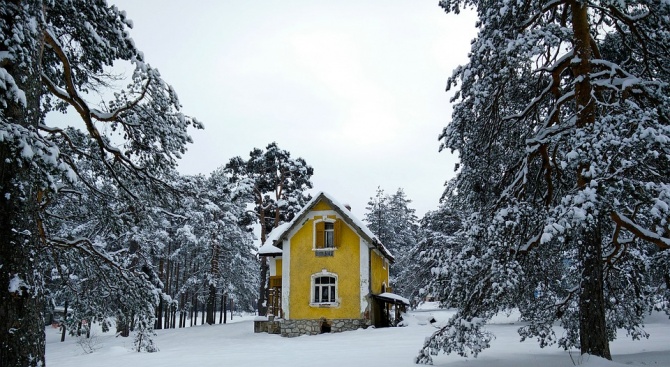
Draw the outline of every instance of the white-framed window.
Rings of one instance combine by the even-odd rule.
[[[336,274],[323,271],[323,272],[311,275],[311,292],[310,305],[319,307],[328,306],[338,306],[338,277]]]
[[[335,240],[334,236],[335,232],[334,227],[334,223],[332,222],[325,222],[324,225],[324,248],[334,248],[334,240]]]
[[[341,221],[333,218],[328,218],[324,216],[323,218],[315,219],[314,224],[314,237],[313,248],[316,252],[316,256],[334,256],[334,252],[339,246],[341,227]]]

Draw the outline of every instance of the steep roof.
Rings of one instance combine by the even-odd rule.
[[[263,256],[280,255],[282,250],[274,245],[276,244],[281,245],[281,243],[291,231],[301,223],[318,202],[324,201],[348,223],[357,233],[381,252],[390,262],[394,262],[394,257],[390,252],[369,229],[364,223],[354,216],[352,212],[328,194],[324,192],[319,192],[316,196],[312,198],[299,213],[297,213],[293,220],[274,229],[270,234],[263,245],[259,249],[258,254]]]

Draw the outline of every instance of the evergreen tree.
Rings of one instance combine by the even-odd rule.
[[[375,196],[371,197],[366,208],[367,211],[364,215],[364,220],[367,224],[368,228],[377,236],[381,243],[388,247],[392,251],[396,250],[389,244],[393,234],[393,232],[389,216],[389,196],[385,194],[384,190],[378,187]]]
[[[0,233],[2,240],[0,248],[0,283],[5,285],[0,292],[0,359],[5,366],[35,366],[44,364],[44,322],[42,316],[45,253],[67,253],[74,257],[86,257],[115,269],[131,288],[118,295],[123,304],[125,294],[144,288],[145,278],[140,273],[143,266],[131,256],[122,258],[90,238],[51,238],[47,208],[61,198],[70,183],[78,181],[91,191],[95,191],[98,177],[107,177],[116,191],[123,192],[128,201],[121,203],[134,218],[146,209],[141,196],[132,191],[146,185],[155,187],[144,191],[158,194],[162,176],[169,174],[190,141],[187,131],[188,126],[202,127],[199,123],[181,113],[176,94],[144,60],[129,36],[130,23],[123,12],[101,0],[50,1],[36,0],[10,0],[0,3],[0,126]],[[127,89],[115,91],[113,99],[97,108],[87,101],[96,93],[103,94],[113,83],[108,70],[116,60],[132,63],[135,69]],[[67,107],[74,107],[80,123],[67,127],[51,125],[46,116],[51,111],[65,111]],[[95,174],[86,174],[77,163],[80,158],[89,162],[84,168]],[[126,252],[134,254],[132,237],[128,239]],[[120,291],[112,284],[112,292]]]
[[[257,220],[260,224],[260,239],[263,244],[268,234],[282,223],[290,221],[311,198],[304,192],[313,187],[310,179],[313,174],[313,168],[306,163],[302,158],[291,158],[290,152],[280,149],[274,141],[268,145],[265,150],[257,148],[253,149],[248,160],[237,157],[230,160],[225,169],[230,181],[237,184],[240,188],[238,195],[242,196],[246,201],[254,205],[254,211]],[[266,309],[268,270],[267,259],[262,256],[261,261],[260,284],[257,305],[259,315],[265,315]]]
[[[415,210],[409,207],[411,201],[406,196],[403,189],[399,188],[394,195],[386,195],[383,189],[378,188],[375,197],[370,199],[364,219],[370,229],[378,238],[396,257],[396,262],[390,272],[390,280],[396,293],[407,296],[413,293],[412,284],[406,276],[406,270],[413,267],[412,259],[410,255],[412,249],[416,246],[418,237],[418,225]]]
[[[442,131],[443,147],[459,151],[462,167],[448,195],[469,208],[462,233],[463,247],[438,271],[451,277],[443,293],[450,298],[446,302],[459,305],[459,313],[427,341],[417,361],[429,363],[431,354],[441,351],[476,355],[487,346],[491,336],[482,327],[494,313],[517,307],[528,324],[519,329],[522,339],[537,338],[542,346],[558,343],[562,348],[579,348],[581,352],[610,359],[609,342],[616,337],[616,328],[623,328],[635,338],[646,335],[642,327],[643,315],[655,308],[668,311],[668,285],[660,274],[667,274],[669,186],[670,169],[668,73],[670,41],[670,5],[664,1],[640,0],[481,1],[442,0],[439,4],[449,13],[471,5],[477,9],[479,34],[473,42],[468,65],[457,68],[447,84],[450,89],[460,84],[451,123]],[[555,335],[553,324],[558,321],[566,332],[561,336]]]
[[[406,290],[404,294],[415,305],[427,298],[442,300],[444,307],[453,307],[456,305],[448,304],[450,297],[442,292],[449,289],[444,283],[449,281],[449,274],[433,273],[433,269],[442,269],[450,262],[454,254],[460,251],[460,240],[458,234],[461,229],[461,217],[458,212],[445,203],[436,210],[426,213],[419,223],[418,237],[416,245],[404,256],[405,260],[398,276],[405,285]]]

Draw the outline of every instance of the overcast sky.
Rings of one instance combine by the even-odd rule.
[[[254,147],[263,148],[273,140],[296,157],[303,157],[314,169],[313,183],[316,191],[328,192],[340,201],[351,205],[355,214],[362,219],[368,201],[379,185],[389,194],[403,187],[419,216],[437,207],[444,182],[453,176],[457,158],[448,152],[438,153],[438,135],[450,119],[449,94],[445,92],[446,81],[455,67],[466,62],[470,41],[475,36],[473,16],[445,14],[435,0],[345,0],[341,1],[281,0],[248,1],[244,0],[108,0],[127,13],[134,23],[131,35],[149,63],[159,69],[164,79],[176,89],[185,112],[203,122],[206,130],[192,132],[194,141],[179,167],[182,174],[210,173],[236,155],[245,158]]]

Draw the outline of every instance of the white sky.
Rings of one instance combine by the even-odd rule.
[[[303,157],[314,169],[313,183],[316,191],[326,191],[342,202],[351,204],[355,214],[362,218],[368,201],[379,185],[389,194],[402,187],[419,215],[436,208],[446,180],[453,177],[456,158],[448,152],[438,153],[438,135],[450,119],[449,95],[445,91],[446,81],[455,67],[466,62],[470,41],[475,35],[472,15],[445,14],[435,0],[351,0],[335,1],[293,0],[289,1],[199,0],[186,3],[182,0],[108,0],[127,12],[134,25],[131,35],[149,63],[159,69],[164,79],[176,89],[186,114],[196,117],[205,124],[205,130],[192,132],[193,142],[179,167],[183,174],[209,173],[235,156],[246,158],[254,147],[263,148],[273,140],[296,157]]]

